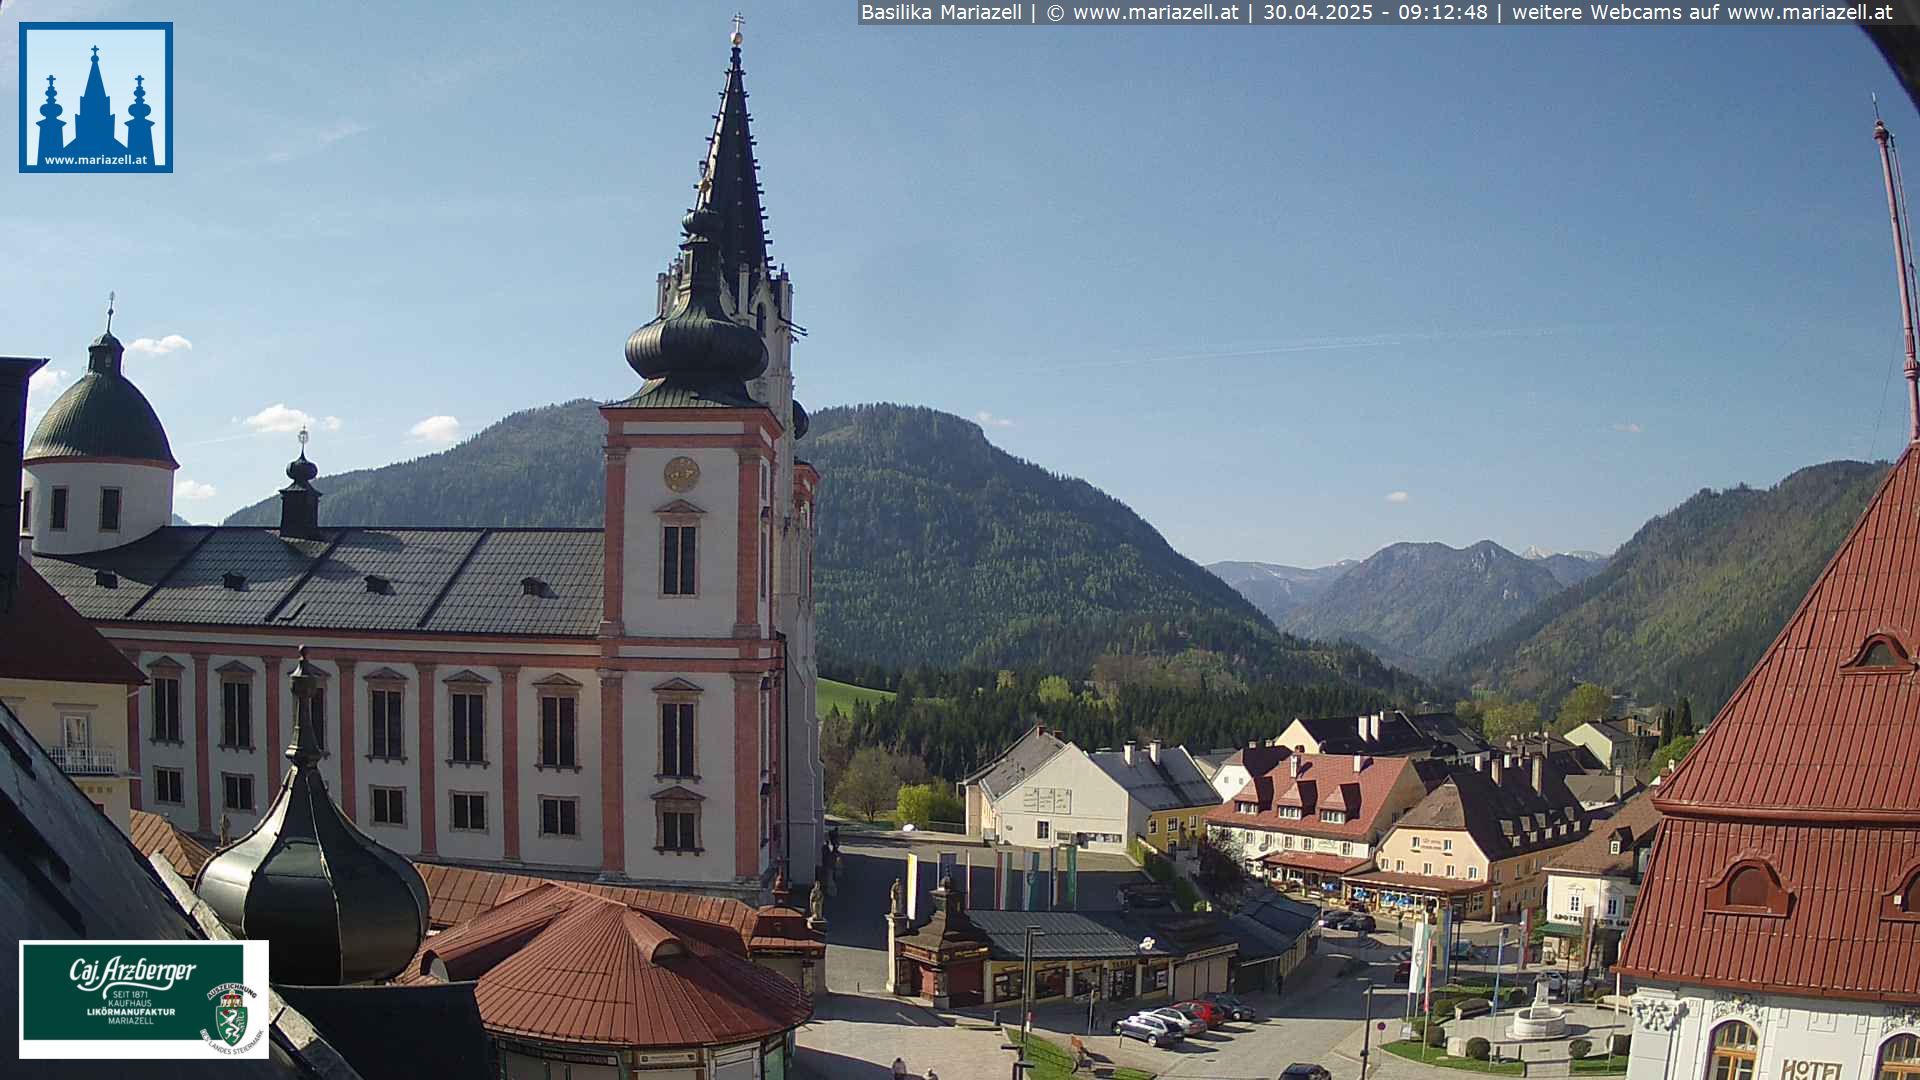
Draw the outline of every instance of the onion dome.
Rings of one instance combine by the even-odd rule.
[[[762,375],[768,364],[767,350],[757,329],[731,320],[722,304],[723,283],[715,241],[721,219],[716,211],[699,207],[684,216],[686,268],[668,312],[632,333],[626,345],[626,360],[644,379],[663,379],[682,388],[716,387],[745,399],[744,382]]]
[[[60,395],[44,414],[23,455],[24,464],[31,465],[40,459],[73,457],[122,459],[177,468],[164,428],[149,401],[122,373],[123,344],[108,330],[90,343],[88,372]]]
[[[271,981],[299,985],[334,985],[386,979],[402,971],[427,935],[429,902],[423,880],[411,862],[360,832],[332,802],[318,767],[320,752],[304,721],[315,702],[320,680],[303,649],[291,679],[297,704],[293,742],[285,753],[292,765],[277,796],[252,830],[210,858],[195,881],[196,892],[238,936],[271,941]]]

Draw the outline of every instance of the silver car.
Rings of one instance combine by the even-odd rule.
[[[1172,1007],[1164,1007],[1145,1011],[1141,1014],[1137,1014],[1161,1019],[1185,1035],[1200,1034],[1206,1030],[1205,1021],[1187,1015]]]

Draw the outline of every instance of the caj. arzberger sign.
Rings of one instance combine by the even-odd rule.
[[[268,953],[265,941],[21,941],[19,948],[19,1058],[24,1059],[174,1059],[265,1058],[268,1052]]]

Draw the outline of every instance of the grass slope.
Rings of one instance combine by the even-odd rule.
[[[816,700],[816,714],[824,720],[837,706],[845,716],[852,717],[854,702],[863,701],[873,704],[891,700],[896,696],[894,692],[867,688],[848,683],[822,678],[817,681]]]

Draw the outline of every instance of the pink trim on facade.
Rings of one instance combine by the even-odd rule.
[[[340,658],[335,661],[338,668],[340,685],[337,692],[340,722],[336,750],[340,755],[341,791],[339,795],[339,803],[344,813],[351,819],[357,820],[356,751],[355,710],[357,697],[356,660]]]
[[[616,671],[603,671],[601,675],[601,709],[600,716],[601,744],[600,779],[602,791],[602,871],[609,875],[623,875],[625,868],[624,817],[624,764],[623,757],[625,725],[623,705],[624,675]]]
[[[209,663],[210,654],[201,650],[190,653],[193,662],[195,693],[195,726],[196,758],[198,777],[197,791],[199,831],[203,834],[212,833],[209,731],[210,727],[209,704],[212,683]]]
[[[625,498],[627,483],[627,448],[611,445],[605,448],[606,471],[603,573],[603,624],[601,629],[602,639],[624,635],[623,610]]]
[[[736,637],[759,636],[758,576],[759,572],[758,541],[761,527],[759,516],[762,459],[754,450],[743,449],[738,452],[739,459],[736,552],[736,609],[734,633]]]
[[[127,767],[131,777],[129,789],[130,809],[142,810],[142,783],[143,779],[141,755],[142,738],[141,734],[143,686],[139,684],[129,684],[127,703]],[[139,668],[140,651],[131,649],[122,649],[129,661]]]
[[[504,858],[513,861],[520,860],[520,837],[522,826],[519,810],[518,679],[519,668],[501,665],[498,669],[501,679],[502,811]]]
[[[759,825],[758,726],[758,677],[748,674],[734,674],[735,729],[733,742],[735,791],[735,838],[736,876],[742,878],[755,877],[758,870]]]
[[[419,786],[420,855],[431,857],[437,853],[437,791],[435,786],[437,687],[434,679],[435,665],[430,663],[416,664],[420,688],[418,694],[419,736]]]
[[[277,792],[282,776],[285,745],[282,738],[280,700],[280,658],[268,655],[260,657],[264,673],[264,700],[266,735],[264,769],[266,774],[264,786],[269,802]]]

